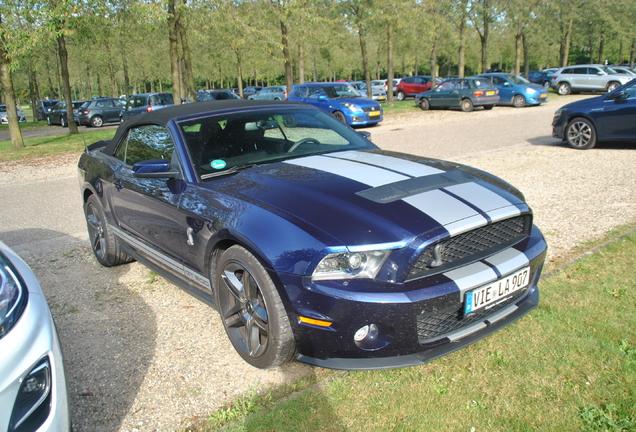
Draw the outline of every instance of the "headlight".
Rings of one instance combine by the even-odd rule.
[[[347,102],[343,102],[342,105],[349,109],[353,111],[362,111],[362,109],[358,106],[355,104]]]
[[[536,94],[538,92],[535,89],[531,88],[527,88],[527,93],[530,95]]]
[[[374,278],[378,272],[388,255],[390,250],[368,251],[353,252],[349,251],[332,253],[324,257],[317,266],[312,275],[312,280],[333,280],[344,279],[367,278]]]
[[[27,301],[27,292],[16,273],[4,255],[0,254],[0,340],[10,330],[20,317],[23,311]]]
[[[553,121],[555,121],[562,115],[563,111],[564,110],[560,109],[556,111],[554,115]]]

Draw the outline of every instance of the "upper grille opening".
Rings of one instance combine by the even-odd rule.
[[[407,279],[412,279],[451,268],[455,266],[466,262],[475,260],[516,243],[521,240],[529,234],[531,222],[529,214],[520,216],[492,223],[454,237],[447,238],[429,246],[421,254],[409,272]]]

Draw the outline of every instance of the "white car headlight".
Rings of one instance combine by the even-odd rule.
[[[358,106],[355,104],[347,102],[343,102],[342,105],[349,109],[353,111],[362,111],[362,109]]]
[[[531,88],[527,88],[527,93],[530,95],[536,94],[538,92],[535,89]]]
[[[375,277],[389,254],[391,250],[377,250],[373,251],[359,251],[353,252],[349,251],[332,253],[324,257],[317,266],[312,275],[312,280],[329,280],[352,279],[367,278],[371,279]]]
[[[21,316],[27,301],[27,294],[18,277],[7,260],[0,253],[0,339],[11,329]]]

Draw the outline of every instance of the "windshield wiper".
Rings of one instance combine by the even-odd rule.
[[[258,166],[258,165],[253,163],[251,164],[238,165],[225,170],[211,173],[202,175],[201,178],[203,180],[210,178],[217,177],[234,174],[241,171],[246,169],[251,168]]]

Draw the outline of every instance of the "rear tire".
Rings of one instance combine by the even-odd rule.
[[[223,252],[218,262],[216,277],[216,302],[223,325],[230,340],[237,352],[246,362],[255,367],[265,369],[280,366],[292,360],[296,352],[295,340],[286,310],[275,285],[258,259],[243,247],[235,245]]]
[[[98,116],[95,116],[91,118],[90,122],[92,127],[99,127],[103,126],[104,122],[102,117]]]
[[[61,127],[67,127],[66,122],[64,117],[60,117],[60,123]]]
[[[575,118],[567,125],[565,137],[570,147],[582,150],[593,148],[596,144],[597,140],[594,125],[587,119],[580,117],[579,118]]]
[[[617,82],[609,82],[607,86],[607,91],[608,93],[611,92],[620,86],[621,85]]]
[[[560,95],[567,95],[571,93],[571,88],[569,84],[567,83],[559,83],[557,87],[557,93]]]
[[[460,102],[461,106],[461,110],[465,112],[472,112],[474,107],[472,101],[469,99],[464,99]]]
[[[526,103],[526,102],[525,98],[521,95],[515,95],[513,98],[512,102],[514,107],[518,108],[525,107]]]

